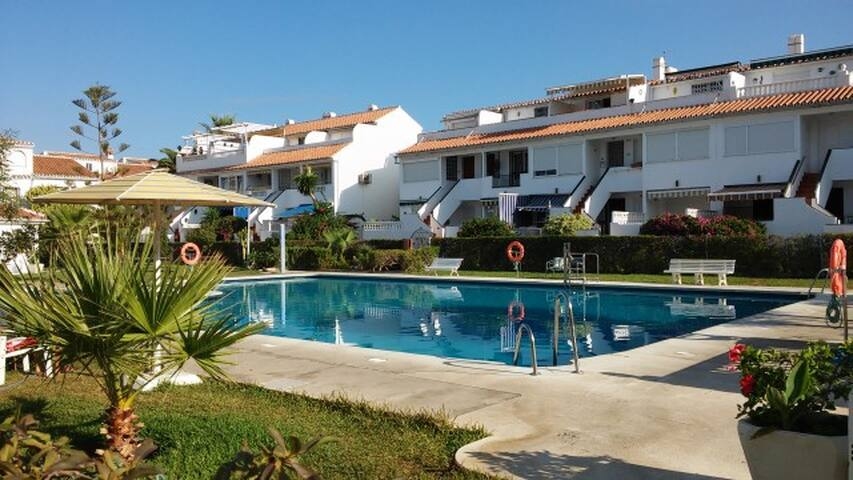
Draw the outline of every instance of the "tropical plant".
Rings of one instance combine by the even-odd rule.
[[[176,173],[176,167],[178,151],[168,148],[161,148],[159,151],[165,156],[158,160],[158,168],[166,169],[171,173]]]
[[[39,276],[14,276],[5,269],[0,269],[0,309],[4,310],[6,326],[20,335],[32,337],[48,347],[58,364],[72,366],[77,374],[91,377],[97,382],[109,405],[105,413],[106,446],[125,459],[131,459],[140,443],[138,435],[141,425],[135,411],[135,401],[142,388],[158,378],[155,372],[172,373],[191,360],[213,378],[226,378],[221,366],[225,349],[239,340],[260,330],[257,325],[242,326],[215,305],[203,302],[211,290],[219,284],[229,270],[218,257],[211,257],[190,268],[171,263],[163,265],[158,274],[145,266],[154,264],[149,243],[97,241],[74,236],[61,240],[62,258],[58,266]]]
[[[210,122],[200,122],[199,125],[203,127],[205,131],[209,133],[213,131],[215,128],[222,127],[234,124],[236,121],[235,115],[231,114],[218,115],[214,114],[209,115]]]
[[[41,213],[45,213],[52,207],[57,204],[39,203],[35,203],[33,200],[37,197],[65,190],[64,188],[54,185],[37,185],[28,190],[24,197],[28,208]]]
[[[223,465],[216,474],[215,480],[280,480],[294,478],[306,480],[321,480],[321,476],[310,468],[300,463],[299,458],[321,444],[333,440],[329,438],[317,437],[304,444],[298,437],[292,436],[283,437],[279,431],[273,428],[269,428],[269,433],[274,442],[272,446],[263,446],[258,453],[251,450],[245,441],[241,449],[232,461]]]
[[[303,195],[310,197],[315,208],[318,206],[318,200],[316,196],[316,189],[319,183],[319,177],[314,171],[311,166],[307,166],[298,175],[292,178],[298,192]]]
[[[458,237],[499,237],[512,236],[514,232],[511,226],[498,218],[493,216],[482,218],[475,218],[464,221],[461,226],[458,233]]]
[[[131,461],[127,461],[108,451],[101,458],[93,460],[86,453],[71,448],[68,437],[52,438],[49,434],[36,430],[39,422],[30,414],[8,417],[0,426],[0,473],[5,478],[11,478],[19,480],[39,480],[75,478],[97,480],[125,480],[151,478],[161,472],[158,468],[144,461],[156,448],[150,438],[143,441],[135,452]]]
[[[20,254],[29,259],[35,253],[37,246],[38,230],[36,226],[27,224],[16,229],[5,231],[0,234],[0,260],[4,263],[14,259]]]
[[[334,214],[332,206],[324,201],[315,206],[314,212],[298,216],[294,221],[288,233],[288,239],[300,240],[321,241],[324,237],[325,232],[343,229],[350,228],[348,221],[345,217]]]
[[[577,231],[590,229],[593,225],[593,221],[586,215],[578,213],[578,214],[563,213],[559,215],[551,216],[545,223],[542,231],[544,235],[557,236],[573,236]]]
[[[115,152],[111,144],[113,140],[122,134],[122,130],[116,127],[119,117],[117,109],[123,102],[113,99],[117,93],[108,86],[96,83],[83,91],[84,98],[73,99],[72,103],[79,108],[78,117],[79,123],[70,127],[73,132],[80,137],[95,142],[100,163],[100,178],[103,179],[105,175],[103,160],[114,153],[124,152],[131,146],[122,142]],[[69,144],[77,150],[84,151],[79,140],[74,140]],[[84,130],[84,126],[93,130],[93,134],[87,134]]]
[[[17,142],[17,134],[12,130],[6,130],[0,131],[0,217],[7,219],[12,219],[18,216],[18,212],[20,205],[20,200],[15,189],[9,187],[8,155]]]
[[[344,252],[352,245],[356,242],[358,238],[352,228],[346,227],[332,230],[328,230],[322,235],[333,255],[337,257],[340,261],[344,261]]]
[[[738,343],[729,350],[730,368],[741,372],[740,389],[746,400],[739,408],[738,417],[747,416],[753,424],[766,429],[780,429],[811,433],[833,433],[826,428],[832,429],[836,425],[826,420],[826,413],[835,409],[835,399],[846,399],[850,393],[853,379],[853,343],[831,346],[822,342],[810,343],[800,352],[794,352],[771,349],[761,349]]]

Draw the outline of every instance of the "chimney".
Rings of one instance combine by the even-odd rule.
[[[287,124],[285,125],[292,125],[296,123],[294,119],[287,119],[285,123]]]
[[[804,34],[793,34],[788,37],[787,45],[788,49],[788,54],[793,55],[800,54],[804,53],[805,49],[805,43]]]
[[[666,64],[664,56],[660,56],[653,59],[652,72],[652,80],[656,80],[661,81],[665,79]]]
[[[374,111],[378,110],[379,107],[375,104],[370,104],[367,109],[369,111]]]
[[[331,111],[329,112],[325,112],[322,117],[323,118],[333,118],[337,116],[335,112]]]

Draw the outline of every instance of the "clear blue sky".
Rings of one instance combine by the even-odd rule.
[[[21,138],[36,142],[36,150],[68,150],[77,113],[70,101],[96,81],[119,91],[122,140],[133,145],[126,155],[158,156],[159,147],[173,147],[211,113],[234,113],[241,120],[269,123],[315,118],[325,111],[347,112],[366,108],[367,104],[400,104],[428,130],[437,129],[443,112],[540,96],[546,87],[627,73],[650,73],[651,58],[665,51],[669,64],[683,68],[784,54],[787,34],[805,32],[807,50],[853,43],[849,27],[853,12],[852,1],[566,1],[324,1],[302,2],[268,1],[26,1],[3,2],[0,32],[0,127],[17,130]]]

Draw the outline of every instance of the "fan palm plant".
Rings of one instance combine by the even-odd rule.
[[[139,268],[152,263],[151,245],[116,248],[117,242],[96,242],[75,235],[59,240],[63,254],[57,268],[41,276],[13,276],[5,269],[0,269],[0,309],[5,313],[5,324],[18,334],[33,337],[51,349],[55,360],[62,365],[73,366],[75,372],[95,379],[109,403],[105,416],[106,446],[126,459],[131,459],[139,444],[140,423],[134,408],[138,393],[155,378],[155,371],[175,372],[191,359],[212,378],[225,379],[222,366],[226,349],[242,338],[259,331],[260,326],[241,326],[213,304],[203,302],[210,291],[223,279],[229,268],[220,259],[212,258],[189,268],[175,264],[162,266],[158,281],[152,268]]]
[[[342,228],[338,229],[325,231],[323,235],[332,253],[336,256],[339,261],[343,262],[344,253],[346,249],[356,242],[358,237],[351,228]]]

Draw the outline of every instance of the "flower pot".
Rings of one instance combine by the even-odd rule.
[[[771,479],[775,480],[794,479],[810,479],[843,480],[847,478],[847,436],[825,436],[778,430],[762,435],[757,438],[751,438],[760,428],[743,419],[738,422],[738,432],[751,476],[755,480]]]

